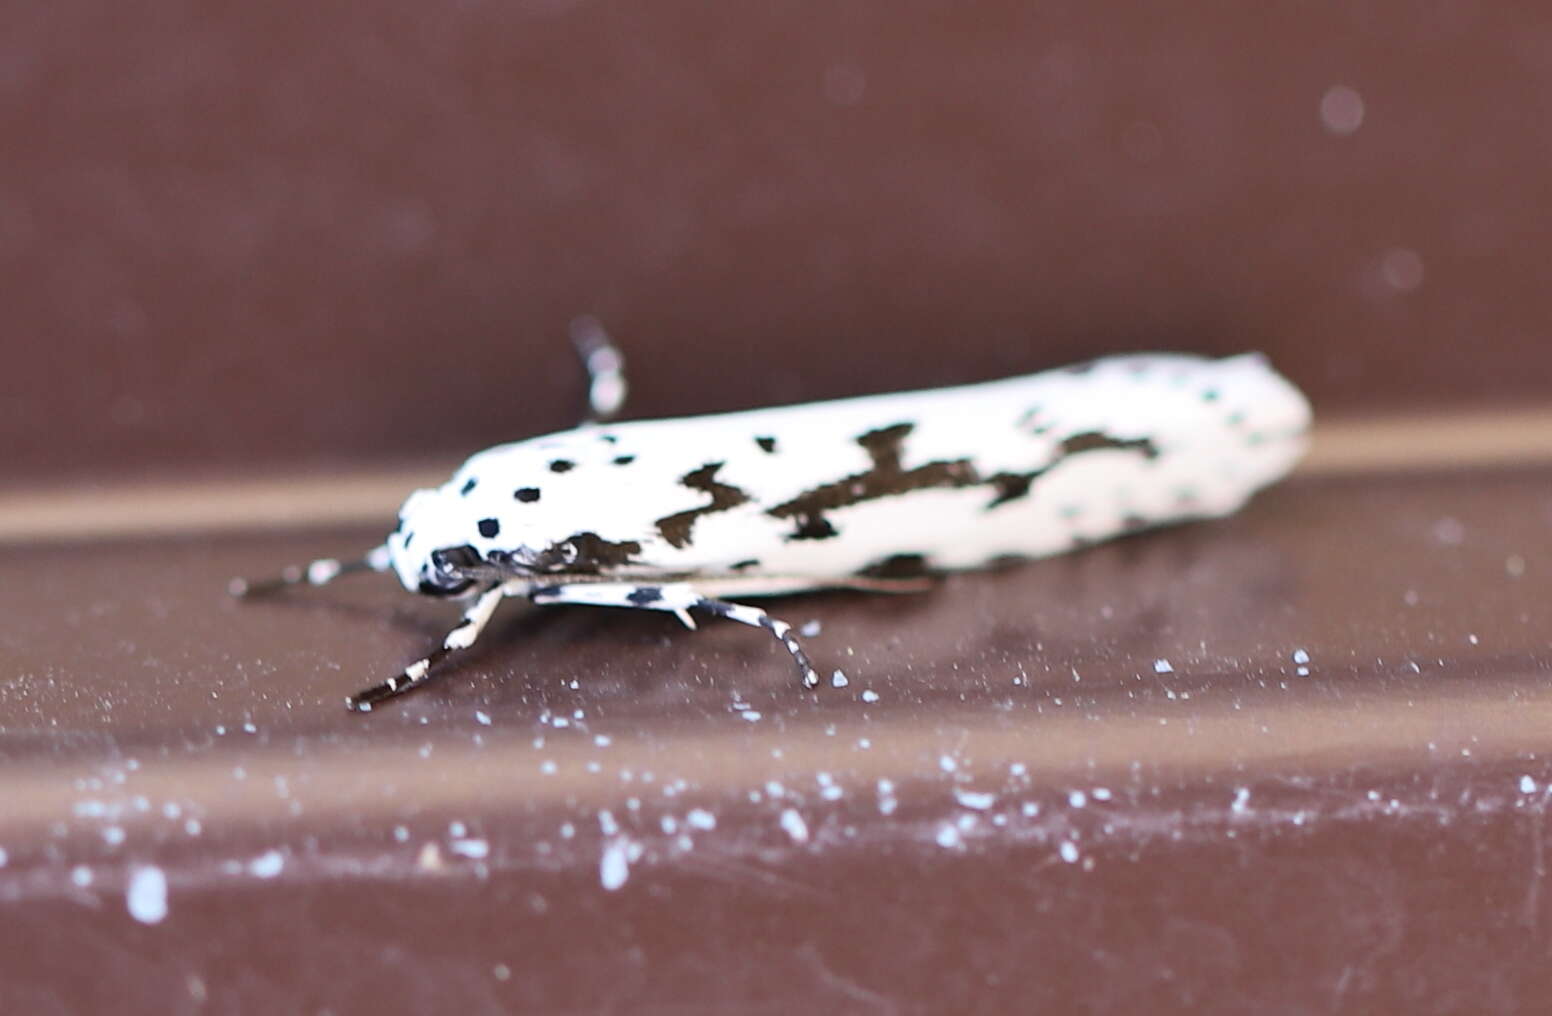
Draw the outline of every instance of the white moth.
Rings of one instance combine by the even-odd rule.
[[[468,603],[463,619],[434,651],[396,676],[346,699],[358,711],[424,683],[445,655],[472,646],[503,597],[523,597],[537,604],[586,604],[668,611],[693,629],[692,610],[766,628],[797,663],[804,688],[818,685],[818,674],[787,625],[759,608],[727,600],[831,588],[918,589],[930,574],[1058,553],[1139,529],[1229,513],[1290,470],[1304,451],[1311,412],[1305,397],[1255,353],[1216,360],[1181,354],[1129,355],[988,383],[681,419],[605,424],[624,400],[623,362],[595,321],[580,318],[572,330],[592,379],[592,420],[579,428],[491,448],[470,458],[443,487],[411,493],[387,542],[356,562],[317,561],[264,583],[233,582],[234,595],[249,595],[301,582],[321,585],[346,572],[392,569],[408,590]]]

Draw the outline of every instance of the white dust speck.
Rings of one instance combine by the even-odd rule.
[[[8,852],[5,848],[0,848],[0,867],[5,867],[8,863],[9,857]]]
[[[188,818],[184,824],[185,834],[192,837],[201,835],[202,829],[202,824],[198,818]]]
[[[165,919],[168,913],[168,887],[165,873],[155,866],[137,867],[132,873],[126,891],[126,906],[131,916],[142,923],[155,924]]]
[[[953,849],[961,846],[963,842],[960,830],[953,824],[945,823],[939,826],[935,839],[939,846],[948,849]]]
[[[1423,283],[1424,273],[1424,265],[1420,254],[1413,249],[1401,247],[1387,249],[1381,256],[1380,267],[1381,275],[1387,285],[1398,291],[1409,291],[1417,289]],[[1435,535],[1439,542],[1449,544],[1449,540],[1441,537],[1440,531],[1436,528]],[[1451,519],[1443,522],[1456,522]]]
[[[1235,789],[1235,794],[1230,807],[1232,811],[1238,814],[1244,814],[1249,810],[1248,805],[1251,793],[1248,787],[1239,787]]]
[[[609,747],[612,743],[612,739],[610,736],[603,734],[597,734],[594,738],[595,745],[599,747]]]
[[[408,828],[402,825],[397,825],[392,829],[392,834],[396,842],[407,842],[409,838],[409,832]]]
[[[612,814],[609,810],[600,810],[598,814],[598,820],[601,832],[606,836],[614,836],[618,831],[618,825]]]
[[[1296,668],[1296,675],[1302,677],[1310,675],[1310,667],[1301,665]]]
[[[1463,543],[1466,535],[1465,526],[1458,519],[1451,517],[1443,517],[1436,521],[1431,529],[1434,540],[1442,545],[1457,546]]]
[[[630,844],[628,839],[621,837],[609,839],[604,845],[599,866],[601,886],[608,891],[615,891],[623,887],[629,878]]]
[[[1069,805],[1074,808],[1082,808],[1086,806],[1087,802],[1087,796],[1085,792],[1081,790],[1071,790],[1068,795]]]
[[[466,836],[467,828],[464,822],[455,820],[449,824],[448,830],[451,837],[457,838]]]
[[[789,808],[783,811],[780,817],[780,825],[794,843],[806,843],[809,839],[809,830],[807,824],[801,815],[795,809]]]
[[[1027,773],[1027,767],[1024,763],[1016,762],[1009,765],[1009,774],[1014,777],[1024,777]]]
[[[280,874],[284,866],[284,857],[280,851],[272,849],[253,859],[248,863],[247,867],[249,874],[257,878],[264,879],[274,878]]]
[[[837,669],[833,672],[831,680],[832,687],[839,688],[844,688],[849,684],[849,680],[842,670]]]
[[[859,696],[861,700],[866,703],[874,703],[878,702],[880,697],[877,693],[870,689],[865,689]]]
[[[1026,817],[1034,817],[1038,815],[1040,810],[1040,806],[1038,802],[1030,801],[1022,802],[1021,809],[1021,813]]]
[[[1307,664],[1311,661],[1307,650],[1300,648],[1293,651],[1291,659],[1296,664]]]
[[[1526,562],[1523,556],[1517,554],[1509,555],[1505,560],[1505,571],[1510,577],[1517,578],[1523,576],[1526,571]]]
[[[246,733],[253,734],[257,732],[257,726],[251,722],[245,722],[243,725],[243,729]]]
[[[806,638],[813,638],[819,636],[822,630],[822,626],[820,621],[815,618],[804,623],[800,629],[800,634]]]
[[[491,717],[486,713],[477,709],[474,713],[474,717],[479,724],[489,726],[492,724]]]
[[[1155,673],[1160,674],[1172,673],[1174,668],[1169,660],[1161,658],[1154,661],[1153,668]]]
[[[1320,100],[1320,116],[1322,123],[1329,132],[1339,135],[1350,135],[1361,127],[1365,114],[1365,104],[1360,94],[1353,88],[1343,85],[1334,85],[1327,89]]]
[[[1095,800],[1102,801],[1108,801],[1112,799],[1112,794],[1111,790],[1105,787],[1098,787],[1091,790],[1091,795]]]
[[[540,765],[540,771],[546,775],[553,775],[557,770],[557,764],[552,760],[544,760]]]
[[[449,844],[449,849],[454,853],[464,857],[477,860],[487,857],[489,853],[489,845],[486,840],[475,838],[453,839]]]
[[[1079,850],[1076,844],[1069,840],[1063,840],[1058,847],[1059,854],[1063,861],[1070,864],[1078,862],[1080,855]]]
[[[103,829],[101,833],[103,839],[109,846],[116,846],[122,844],[126,837],[125,830],[119,826],[110,826]]]
[[[741,713],[742,718],[751,723],[759,721],[762,717],[762,712],[748,708]]]
[[[421,870],[430,871],[440,871],[444,866],[440,849],[435,842],[426,842],[418,853],[416,863]]]
[[[86,888],[90,886],[93,880],[93,873],[90,867],[83,865],[76,865],[71,872],[71,879],[73,884],[80,888]]]
[[[497,963],[492,968],[492,975],[499,981],[508,981],[511,977],[511,969],[505,963]]]
[[[1530,795],[1536,792],[1537,788],[1537,782],[1530,775],[1526,774],[1521,776],[1519,783],[1519,789],[1522,794]]]
[[[1479,637],[1475,634],[1468,634],[1467,639],[1469,644],[1474,646],[1480,643]]]
[[[696,808],[689,811],[685,820],[687,824],[693,828],[704,830],[714,829],[716,825],[715,815],[706,809]]]
[[[865,93],[867,80],[865,72],[859,65],[848,63],[837,63],[826,68],[823,75],[823,93],[828,100],[839,106],[854,106],[861,101]]]
[[[974,792],[955,787],[953,793],[956,800],[963,807],[982,811],[990,809],[995,803],[997,795],[987,792]]]
[[[945,754],[940,756],[938,763],[941,770],[945,772],[954,772],[958,767],[957,761],[950,755]]]

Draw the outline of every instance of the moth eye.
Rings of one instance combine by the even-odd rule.
[[[480,520],[477,525],[478,530],[481,536],[488,539],[498,537],[500,530],[500,525],[498,520],[494,518],[486,518]]]
[[[430,555],[432,564],[440,571],[453,571],[478,565],[482,559],[479,554],[472,546],[466,545],[436,550]]]

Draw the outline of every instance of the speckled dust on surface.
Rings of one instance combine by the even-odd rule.
[[[391,664],[403,647],[441,628],[440,617],[394,613],[391,590],[278,607],[279,627],[297,646],[261,638],[234,659],[215,637],[231,620],[186,590],[188,567],[240,573],[247,559],[204,564],[208,548],[169,549],[165,575],[147,575],[145,591],[76,609],[59,596],[51,645],[65,647],[0,691],[14,729],[44,734],[5,741],[9,801],[0,821],[0,900],[52,895],[107,904],[123,920],[176,923],[180,897],[215,884],[271,885],[318,879],[488,879],[501,872],[583,870],[599,892],[641,892],[661,869],[736,861],[796,865],[817,854],[903,846],[944,859],[1017,846],[1076,876],[1162,843],[1299,835],[1333,822],[1454,823],[1502,812],[1541,812],[1552,795],[1552,768],[1542,754],[1547,706],[1546,652],[1514,671],[1477,663],[1524,644],[1537,620],[1525,597],[1543,589],[1539,517],[1486,548],[1492,579],[1472,604],[1439,604],[1440,579],[1488,530],[1465,508],[1385,517],[1399,566],[1329,581],[1311,556],[1264,549],[1278,514],[1247,515],[1239,537],[1188,529],[993,575],[953,578],[928,597],[792,600],[781,611],[796,621],[827,612],[810,648],[830,679],[812,693],[797,693],[765,647],[753,647],[736,631],[706,629],[692,641],[645,620],[556,614],[549,629],[519,624],[449,680],[359,723],[331,708],[339,686],[353,684],[328,647],[392,636],[356,667]],[[160,687],[177,712],[91,677],[104,650],[86,643],[94,616],[133,609],[145,642],[123,659],[189,653],[188,680]],[[1371,654],[1334,640],[1326,601],[1340,602],[1340,623],[1365,631],[1402,627],[1405,647]],[[54,731],[62,697],[94,695],[101,726]],[[1339,500],[1313,491],[1280,516],[1341,516]],[[1242,591],[1279,584],[1300,592],[1244,608]],[[67,650],[83,643],[94,655],[73,662]],[[80,562],[82,581],[103,564]]]

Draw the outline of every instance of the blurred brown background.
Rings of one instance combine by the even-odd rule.
[[[5,284],[7,370],[0,374],[0,436],[10,485],[31,477],[272,468],[461,453],[574,421],[580,385],[562,329],[577,312],[600,314],[632,357],[635,415],[677,414],[990,378],[1123,348],[1264,349],[1326,409],[1539,400],[1552,390],[1545,212],[1552,200],[1552,17],[1520,6],[1461,3],[950,4],[858,2],[726,6],[676,3],[243,4],[162,1],[140,6],[7,3],[0,48],[0,275]]]

